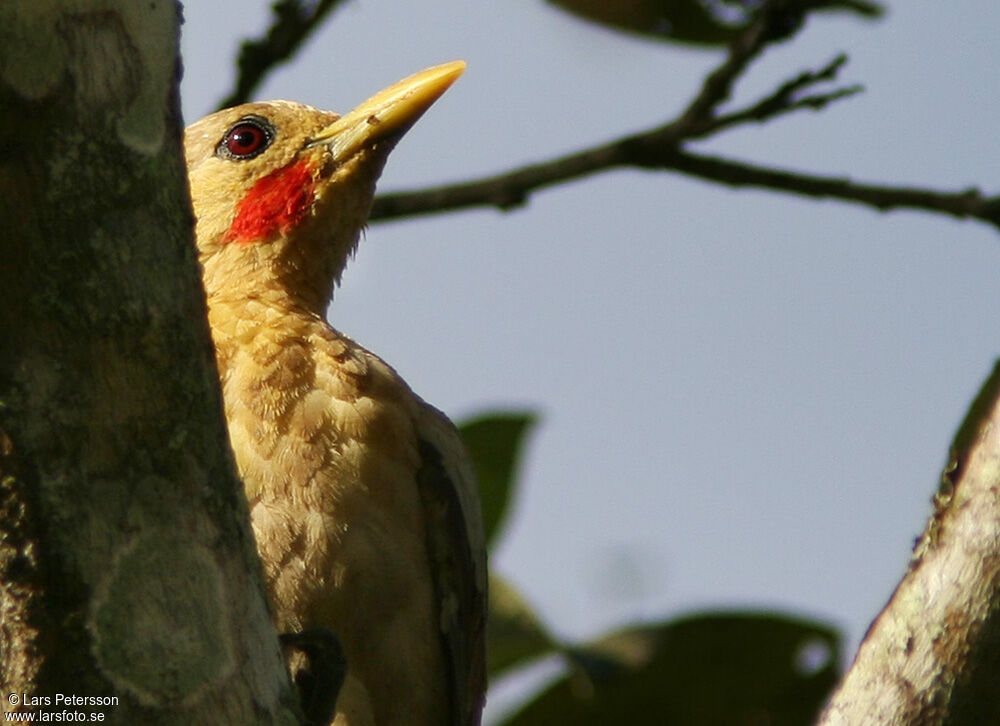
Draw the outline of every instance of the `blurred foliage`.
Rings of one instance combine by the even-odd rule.
[[[579,725],[619,723],[631,726],[674,724],[689,726],[734,726],[756,724],[792,726],[811,724],[839,677],[840,635],[828,626],[779,615],[754,613],[699,614],[673,621],[629,627],[580,646],[560,641],[513,583],[493,572],[490,577],[489,610],[487,629],[488,674],[493,683],[544,657],[561,653],[569,665],[567,674],[524,705],[506,724],[510,726],[562,723]],[[517,490],[517,463],[536,418],[531,412],[485,414],[460,426],[479,475],[489,538],[493,543],[509,505]]]
[[[501,529],[508,511],[514,488],[514,481],[524,442],[527,435],[536,422],[536,414],[526,411],[513,412],[496,412],[481,416],[463,423],[458,427],[473,461],[479,484],[487,544],[492,547]]]
[[[516,667],[525,665],[541,657],[564,650],[562,646],[548,630],[530,605],[513,584],[494,572],[490,574],[489,606],[487,628],[488,677],[494,681]]]
[[[771,614],[725,613],[694,616],[665,623],[626,628],[572,651],[573,669],[505,722],[505,726],[530,726],[567,723],[579,726],[626,724],[630,726],[739,726],[743,725],[804,726],[813,722],[839,678],[840,640],[835,630],[802,620]]]
[[[666,41],[702,45],[723,45],[728,43],[752,21],[754,13],[763,4],[761,0],[547,0],[575,15],[612,28]],[[799,15],[812,10],[847,11],[868,18],[881,17],[885,8],[879,3],[866,0],[796,0],[789,3],[789,11]]]

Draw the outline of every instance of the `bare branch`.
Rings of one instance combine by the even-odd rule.
[[[330,11],[343,2],[342,0],[276,0],[272,6],[274,20],[264,36],[253,40],[247,40],[242,43],[238,60],[238,76],[232,91],[220,102],[219,109],[233,106],[247,101],[269,72],[282,63],[290,60],[313,31],[319,26]]]
[[[629,157],[627,150],[629,139],[619,141],[502,174],[468,182],[414,191],[379,195],[376,199],[369,217],[371,221],[447,211],[471,207],[487,206],[507,210],[525,203],[532,192],[545,187],[626,164]]]
[[[377,196],[370,218],[374,221],[482,206],[507,210],[524,204],[535,190],[619,167],[670,170],[735,187],[748,186],[771,189],[809,197],[840,199],[884,210],[910,208],[985,221],[1000,229],[1000,196],[986,197],[975,188],[957,192],[854,183],[849,179],[798,173],[692,153],[683,148],[686,141],[701,139],[740,124],[765,121],[801,109],[819,109],[862,90],[858,86],[842,87],[829,92],[797,96],[802,90],[821,82],[834,80],[848,59],[842,54],[818,70],[802,72],[747,108],[720,115],[717,109],[730,95],[734,82],[768,43],[783,37],[787,3],[773,1],[764,6],[758,18],[732,44],[725,60],[708,76],[697,94],[677,118],[664,125],[571,154],[473,181]]]
[[[716,118],[716,110],[730,95],[733,84],[738,77],[769,42],[784,37],[784,9],[788,4],[787,0],[772,0],[761,9],[757,18],[731,44],[726,58],[705,80],[695,97],[675,120],[656,128],[580,152],[480,180],[417,191],[378,196],[369,219],[374,220],[439,212],[475,206],[492,206],[506,210],[523,204],[533,190],[619,166],[649,166],[649,160],[673,153],[683,140],[703,136],[723,125],[734,123],[729,117]],[[807,84],[799,78],[834,74],[843,62],[834,61],[818,73],[806,73],[784,85],[772,97],[782,94],[788,97],[797,89]],[[767,111],[774,116],[778,109]]]
[[[709,156],[698,155],[678,150],[669,157],[661,160],[660,168],[668,169],[735,187],[748,186],[777,190],[815,198],[828,198],[857,203],[884,211],[901,208],[909,208],[946,214],[960,218],[975,218],[1000,228],[1000,196],[985,196],[976,188],[953,192],[907,187],[897,187],[854,183],[848,178],[816,176],[756,166]]]
[[[818,176],[763,167],[715,157],[690,153],[676,147],[637,156],[634,150],[641,147],[648,135],[639,135],[575,154],[506,173],[469,182],[414,191],[382,195],[377,198],[370,217],[373,221],[441,212],[473,207],[495,207],[505,211],[524,204],[534,191],[562,182],[614,168],[630,166],[651,169],[670,170],[736,187],[746,186],[771,189],[814,198],[828,198],[853,202],[885,211],[900,208],[919,209],[957,217],[978,219],[1000,228],[1000,196],[985,196],[976,188],[956,192],[854,183],[848,178]]]

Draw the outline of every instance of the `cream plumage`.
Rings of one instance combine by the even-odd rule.
[[[338,635],[347,660],[347,676],[338,700],[336,725],[478,724],[484,689],[485,554],[477,494],[460,439],[448,419],[418,398],[387,364],[331,327],[324,319],[325,309],[367,216],[378,175],[393,144],[460,74],[465,64],[453,63],[426,70],[383,91],[344,117],[289,102],[253,103],[215,113],[187,128],[185,146],[212,331],[231,441],[250,506],[252,522],[278,627],[285,632],[324,626]]]

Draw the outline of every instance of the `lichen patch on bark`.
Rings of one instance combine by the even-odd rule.
[[[113,567],[95,595],[88,625],[93,634],[94,654],[102,673],[117,686],[133,693],[140,702],[150,706],[163,706],[171,703],[194,704],[209,690],[230,676],[235,662],[229,626],[222,614],[226,612],[223,575],[210,549],[188,543],[169,546],[178,537],[141,536],[115,558]]]

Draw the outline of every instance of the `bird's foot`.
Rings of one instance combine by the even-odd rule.
[[[299,693],[302,710],[305,717],[304,726],[328,726],[334,718],[338,695],[346,675],[347,665],[339,639],[332,631],[324,628],[315,628],[294,633],[280,634],[281,645],[302,653],[307,660],[307,664],[298,668],[293,674],[293,679]]]

